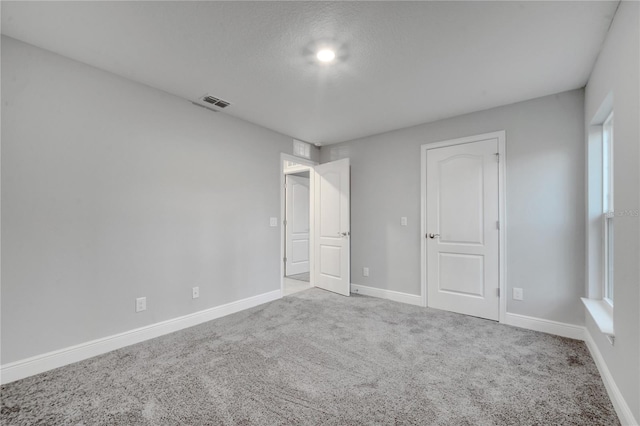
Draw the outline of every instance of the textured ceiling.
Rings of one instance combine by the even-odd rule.
[[[191,100],[208,93],[233,103],[226,113],[308,142],[325,144],[343,141],[555,93],[584,86],[617,6],[617,2],[520,2],[114,2],[1,2],[3,34]],[[338,61],[328,67],[313,60],[313,47],[328,43],[338,49]]]

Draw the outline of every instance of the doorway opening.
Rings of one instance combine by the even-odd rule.
[[[316,287],[346,296],[350,294],[350,159],[346,158],[321,164],[282,153],[280,166],[281,186],[281,289],[283,297],[312,287]]]
[[[311,201],[312,193],[311,178],[313,163],[295,157],[282,155],[281,167],[282,195],[282,257],[281,277],[282,281],[281,289],[284,297],[307,289],[311,287],[312,268],[311,249]]]
[[[284,241],[285,253],[283,261],[284,267],[284,279],[283,297],[310,288],[310,195],[310,167],[291,161],[285,161],[285,166],[283,171],[285,180],[284,189],[285,197],[285,203],[283,224],[285,237]]]

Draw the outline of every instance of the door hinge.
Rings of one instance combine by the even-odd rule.
[[[285,220],[287,219],[283,220],[283,225],[286,226],[287,224],[287,220]]]
[[[496,229],[499,230],[500,230],[500,221],[496,221]]]
[[[497,297],[500,297],[500,288],[497,288],[496,291]]]
[[[499,153],[495,153],[496,161],[497,162],[501,161],[500,160],[500,155]]]
[[[285,256],[283,259],[283,263],[284,261],[286,264],[287,259]]]

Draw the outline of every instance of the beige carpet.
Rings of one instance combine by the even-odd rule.
[[[283,299],[201,325],[3,386],[0,422],[4,425],[60,424],[103,425],[351,425],[380,424],[455,425],[619,425],[593,360],[582,342],[501,325],[494,322],[362,296],[344,297],[312,288]]]

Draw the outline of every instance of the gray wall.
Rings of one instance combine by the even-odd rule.
[[[274,290],[280,289],[279,228],[269,228],[269,216],[279,216],[279,176],[280,152],[292,153],[292,139],[219,113],[214,113],[194,106],[184,100],[2,36],[2,272],[1,323],[3,364]],[[136,315],[134,298],[147,296],[148,311]],[[200,286],[200,299],[191,299],[191,286]]]
[[[508,312],[574,324],[584,324],[584,312],[578,297],[584,296],[584,161],[583,90],[577,90],[444,120],[344,143],[320,148],[322,163],[350,156],[352,163],[351,213],[352,231],[352,283],[413,294],[420,294],[420,145],[428,143],[506,129],[506,170]],[[511,297],[513,287],[524,288],[524,301],[513,301]],[[400,227],[401,216],[408,216],[408,227]],[[361,272],[364,266],[370,267],[370,277],[363,277]]]
[[[617,212],[640,210],[640,143],[640,4],[636,2],[622,2],[617,12],[607,38],[586,88],[585,107],[585,121],[587,127],[607,97],[612,93],[614,118],[614,205]],[[640,421],[640,272],[638,268],[640,257],[640,222],[637,216],[627,215],[614,218],[614,314],[615,346],[611,346],[587,314],[587,326],[636,421]],[[599,240],[599,232],[590,228],[590,237]]]

